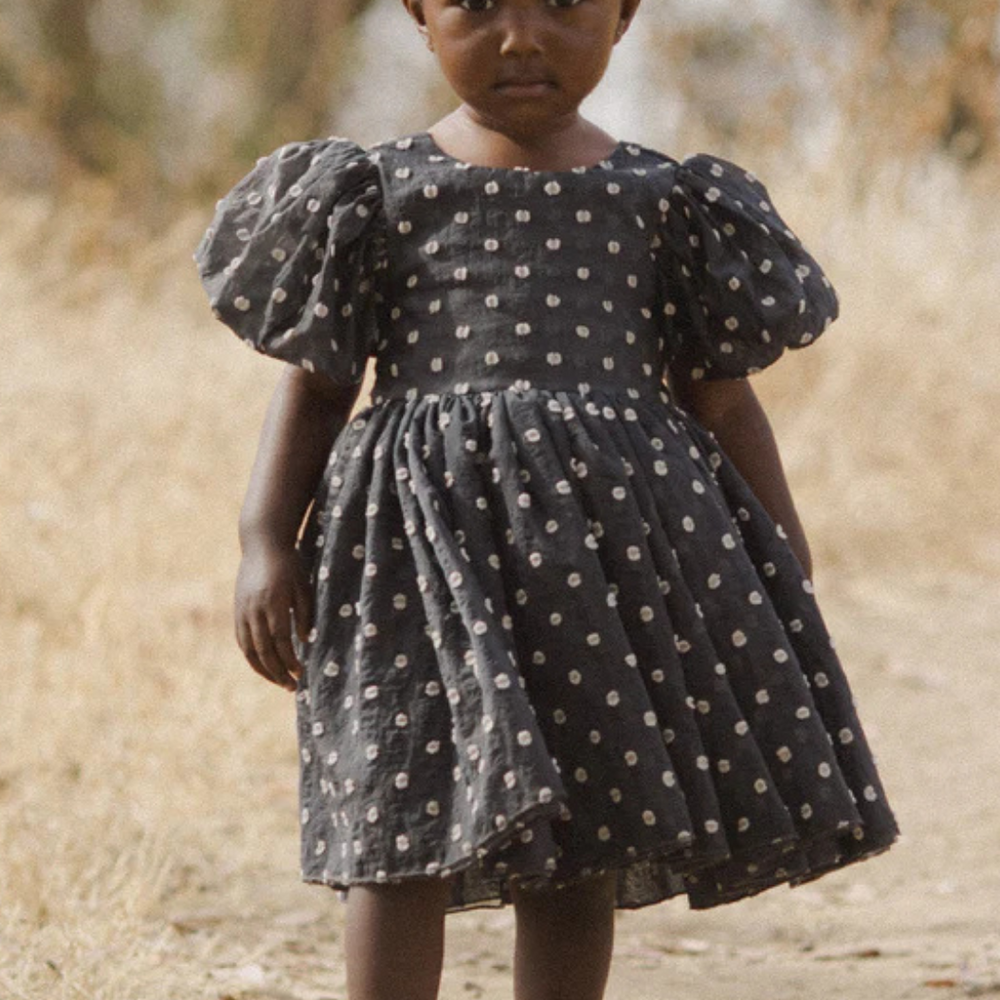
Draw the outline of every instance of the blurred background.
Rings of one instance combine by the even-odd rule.
[[[236,515],[277,365],[243,350],[211,316],[190,258],[216,200],[264,154],[290,140],[340,133],[367,143],[428,126],[453,102],[397,0],[1,0],[0,18],[0,998],[341,998],[340,909],[323,891],[298,886],[293,703],[243,666],[230,633]],[[814,347],[789,357],[754,380],[772,418],[816,557],[818,590],[850,670],[908,837],[885,861],[737,911],[694,918],[677,906],[623,917],[619,967],[609,997],[700,996],[697,983],[725,968],[739,939],[773,997],[819,955],[810,927],[849,956],[860,935],[877,932],[876,962],[822,966],[835,988],[809,987],[820,999],[895,986],[967,993],[1000,983],[1000,950],[991,915],[1000,910],[1000,872],[991,843],[999,819],[995,786],[998,622],[993,610],[1000,569],[1000,444],[1000,0],[647,0],[586,111],[610,132],[681,156],[704,149],[731,158],[764,177],[781,212],[824,265],[842,295],[842,320]],[[508,913],[459,917],[444,996],[506,996]]]

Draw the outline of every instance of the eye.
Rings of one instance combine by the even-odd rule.
[[[459,6],[468,11],[473,12],[483,12],[492,9],[496,6],[496,0],[459,0]]]
[[[548,6],[559,8],[571,8],[580,5],[583,0],[547,0]]]

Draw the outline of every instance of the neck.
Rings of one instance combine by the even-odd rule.
[[[462,105],[432,128],[431,132],[441,147],[459,159],[501,167],[522,166],[538,170],[565,169],[605,158],[616,144],[613,138],[585,119],[575,110],[567,115],[538,122],[513,123],[489,118],[467,105]]]

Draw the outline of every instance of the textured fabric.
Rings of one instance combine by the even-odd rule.
[[[471,166],[446,155],[422,132],[365,150],[341,138],[291,144],[264,158],[223,200],[195,256],[216,313],[257,350],[321,371],[345,386],[359,383],[368,353],[377,357],[372,401],[339,433],[300,542],[316,591],[316,626],[300,649],[306,668],[298,690],[303,878],[345,890],[358,883],[454,875],[451,910],[509,902],[511,878],[535,887],[617,870],[619,907],[639,907],[682,893],[695,908],[718,905],[782,883],[797,883],[886,849],[898,833],[840,666],[806,578],[785,538],[707,431],[673,402],[663,378],[669,369],[707,378],[742,377],[819,337],[838,311],[828,279],[776,213],[763,186],[738,166],[703,155],[682,162],[624,142],[601,164],[559,173]]]

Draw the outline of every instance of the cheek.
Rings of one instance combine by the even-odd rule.
[[[443,71],[449,76],[473,79],[487,71],[493,56],[489,40],[481,33],[462,32],[464,33],[441,33],[436,46],[437,55]]]
[[[561,63],[568,67],[573,77],[582,80],[601,77],[607,67],[613,47],[613,33],[610,37],[603,31],[596,30],[586,35],[576,35],[562,43]]]

